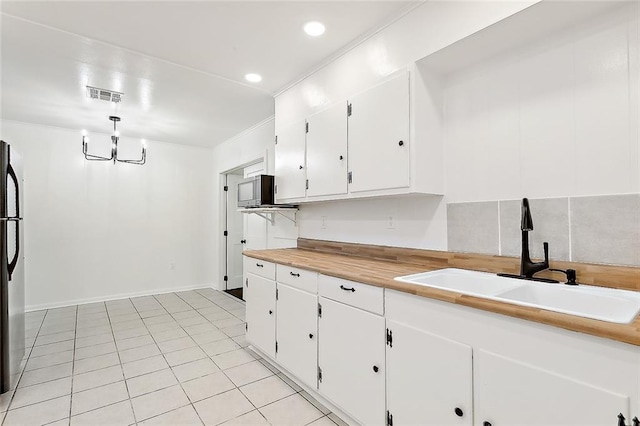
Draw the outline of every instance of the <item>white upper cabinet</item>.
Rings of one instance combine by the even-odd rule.
[[[409,73],[403,72],[393,78],[349,99],[350,109],[348,120],[348,128],[350,187],[350,192],[356,192],[403,188],[410,187],[410,144]]]
[[[417,65],[409,65],[370,88],[307,117],[305,121],[277,114],[276,121],[294,125],[277,127],[276,164],[277,200],[292,202],[319,201],[416,193],[438,195],[443,194],[442,124],[439,110],[435,106],[441,104],[441,94],[432,87],[428,78]],[[287,108],[287,112],[290,116],[293,110]]]
[[[307,167],[307,174],[308,184],[307,197],[347,194],[347,102],[341,102],[329,108],[307,118],[308,128],[306,137]]]
[[[275,154],[276,200],[278,203],[305,197],[306,177],[305,148],[305,140],[306,126],[304,121],[299,121],[281,129],[276,136]]]

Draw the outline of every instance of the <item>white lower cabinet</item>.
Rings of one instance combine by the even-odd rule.
[[[618,414],[623,414],[630,425],[629,407],[630,401],[629,396],[613,392],[558,374],[499,355],[481,350],[475,353],[474,364],[475,406],[476,424],[481,426],[556,425],[568,426],[603,425],[618,425]],[[592,366],[596,368],[606,368],[606,366]]]
[[[272,358],[275,358],[276,324],[276,285],[275,281],[249,273],[245,275],[246,307],[246,340]]]
[[[290,373],[311,392],[333,404],[332,408],[347,415],[349,420],[363,425],[424,426],[610,426],[619,425],[618,415],[623,415],[625,425],[635,425],[634,418],[640,416],[640,347],[586,335],[400,292],[343,280],[300,269],[246,258],[245,263],[247,341]]]
[[[318,340],[317,325],[318,316],[317,309],[317,295],[285,285],[278,283],[277,313],[276,327],[277,331],[277,349],[276,358],[277,362],[307,385],[313,388],[317,388],[317,371],[318,361],[317,352],[318,348],[317,344]]]
[[[318,321],[319,341],[319,366],[321,373],[318,388],[321,393],[363,425],[385,425],[385,322],[383,317],[344,304],[320,297],[321,315]]]
[[[426,426],[473,425],[472,376],[472,347],[418,329],[395,321],[387,320],[386,379],[387,405],[393,425],[422,425]]]

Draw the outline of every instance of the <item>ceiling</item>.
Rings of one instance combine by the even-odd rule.
[[[213,146],[273,115],[273,93],[293,82],[349,45],[403,13],[412,3],[400,1],[378,2],[297,2],[287,1],[135,2],[1,1],[2,118],[40,124],[108,132],[111,124],[106,117],[114,113],[123,117],[119,128],[123,135],[177,143]],[[86,97],[86,85],[124,92],[123,102],[116,107],[108,102],[92,100]],[[320,20],[328,29],[323,36],[312,38],[302,31],[303,24],[310,20]],[[263,81],[254,85],[244,80],[244,75],[251,72],[262,75]]]

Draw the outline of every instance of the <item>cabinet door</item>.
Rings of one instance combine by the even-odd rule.
[[[617,394],[573,379],[504,357],[480,350],[474,353],[475,423],[480,426],[488,422],[494,426],[557,425],[567,426],[602,425],[616,425],[618,421],[617,414],[622,413],[628,421],[630,400],[628,396]]]
[[[409,73],[403,73],[398,76],[350,99],[351,113],[348,119],[348,159],[352,180],[348,189],[353,192],[409,187],[409,142]]]
[[[317,388],[317,323],[318,315],[316,295],[278,283],[277,316],[277,334],[278,350],[276,356],[278,363],[306,384],[313,388]]]
[[[347,103],[340,103],[325,110],[311,116],[307,119],[308,125],[308,131],[306,139],[307,158],[307,177],[308,181],[307,196],[317,196],[343,194],[347,193]]]
[[[387,408],[392,416],[394,424],[405,425],[443,426],[448,425],[473,425],[472,384],[472,350],[470,346],[443,338],[388,319],[387,325],[391,338],[386,350]]]
[[[322,376],[318,386],[320,392],[363,425],[385,425],[385,346],[384,339],[385,333],[384,318],[349,306],[320,297],[321,315],[318,321],[319,327],[319,364]]]
[[[297,122],[281,130],[277,135],[277,142],[275,146],[275,173],[277,189],[276,196],[277,202],[289,199],[304,198],[305,196],[306,177],[305,152],[305,122]]]
[[[246,318],[247,328],[246,337],[247,341],[261,350],[266,354],[273,358],[275,357],[275,335],[276,313],[276,282],[253,274],[247,274],[245,281],[246,299]]]

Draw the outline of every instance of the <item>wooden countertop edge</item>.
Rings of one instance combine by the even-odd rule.
[[[540,323],[634,345],[640,347],[640,314],[631,324],[617,324],[534,308],[521,306],[462,294],[451,291],[436,289],[394,281],[393,277],[379,276],[384,274],[368,272],[372,266],[395,276],[440,269],[442,267],[432,267],[370,259],[340,254],[319,252],[295,248],[293,249],[277,249],[242,252],[245,256],[312,271],[335,277],[412,294],[417,296],[429,298]],[[321,264],[329,259],[350,268],[341,271]],[[306,258],[304,263],[294,259],[302,255],[320,257],[320,261]]]

